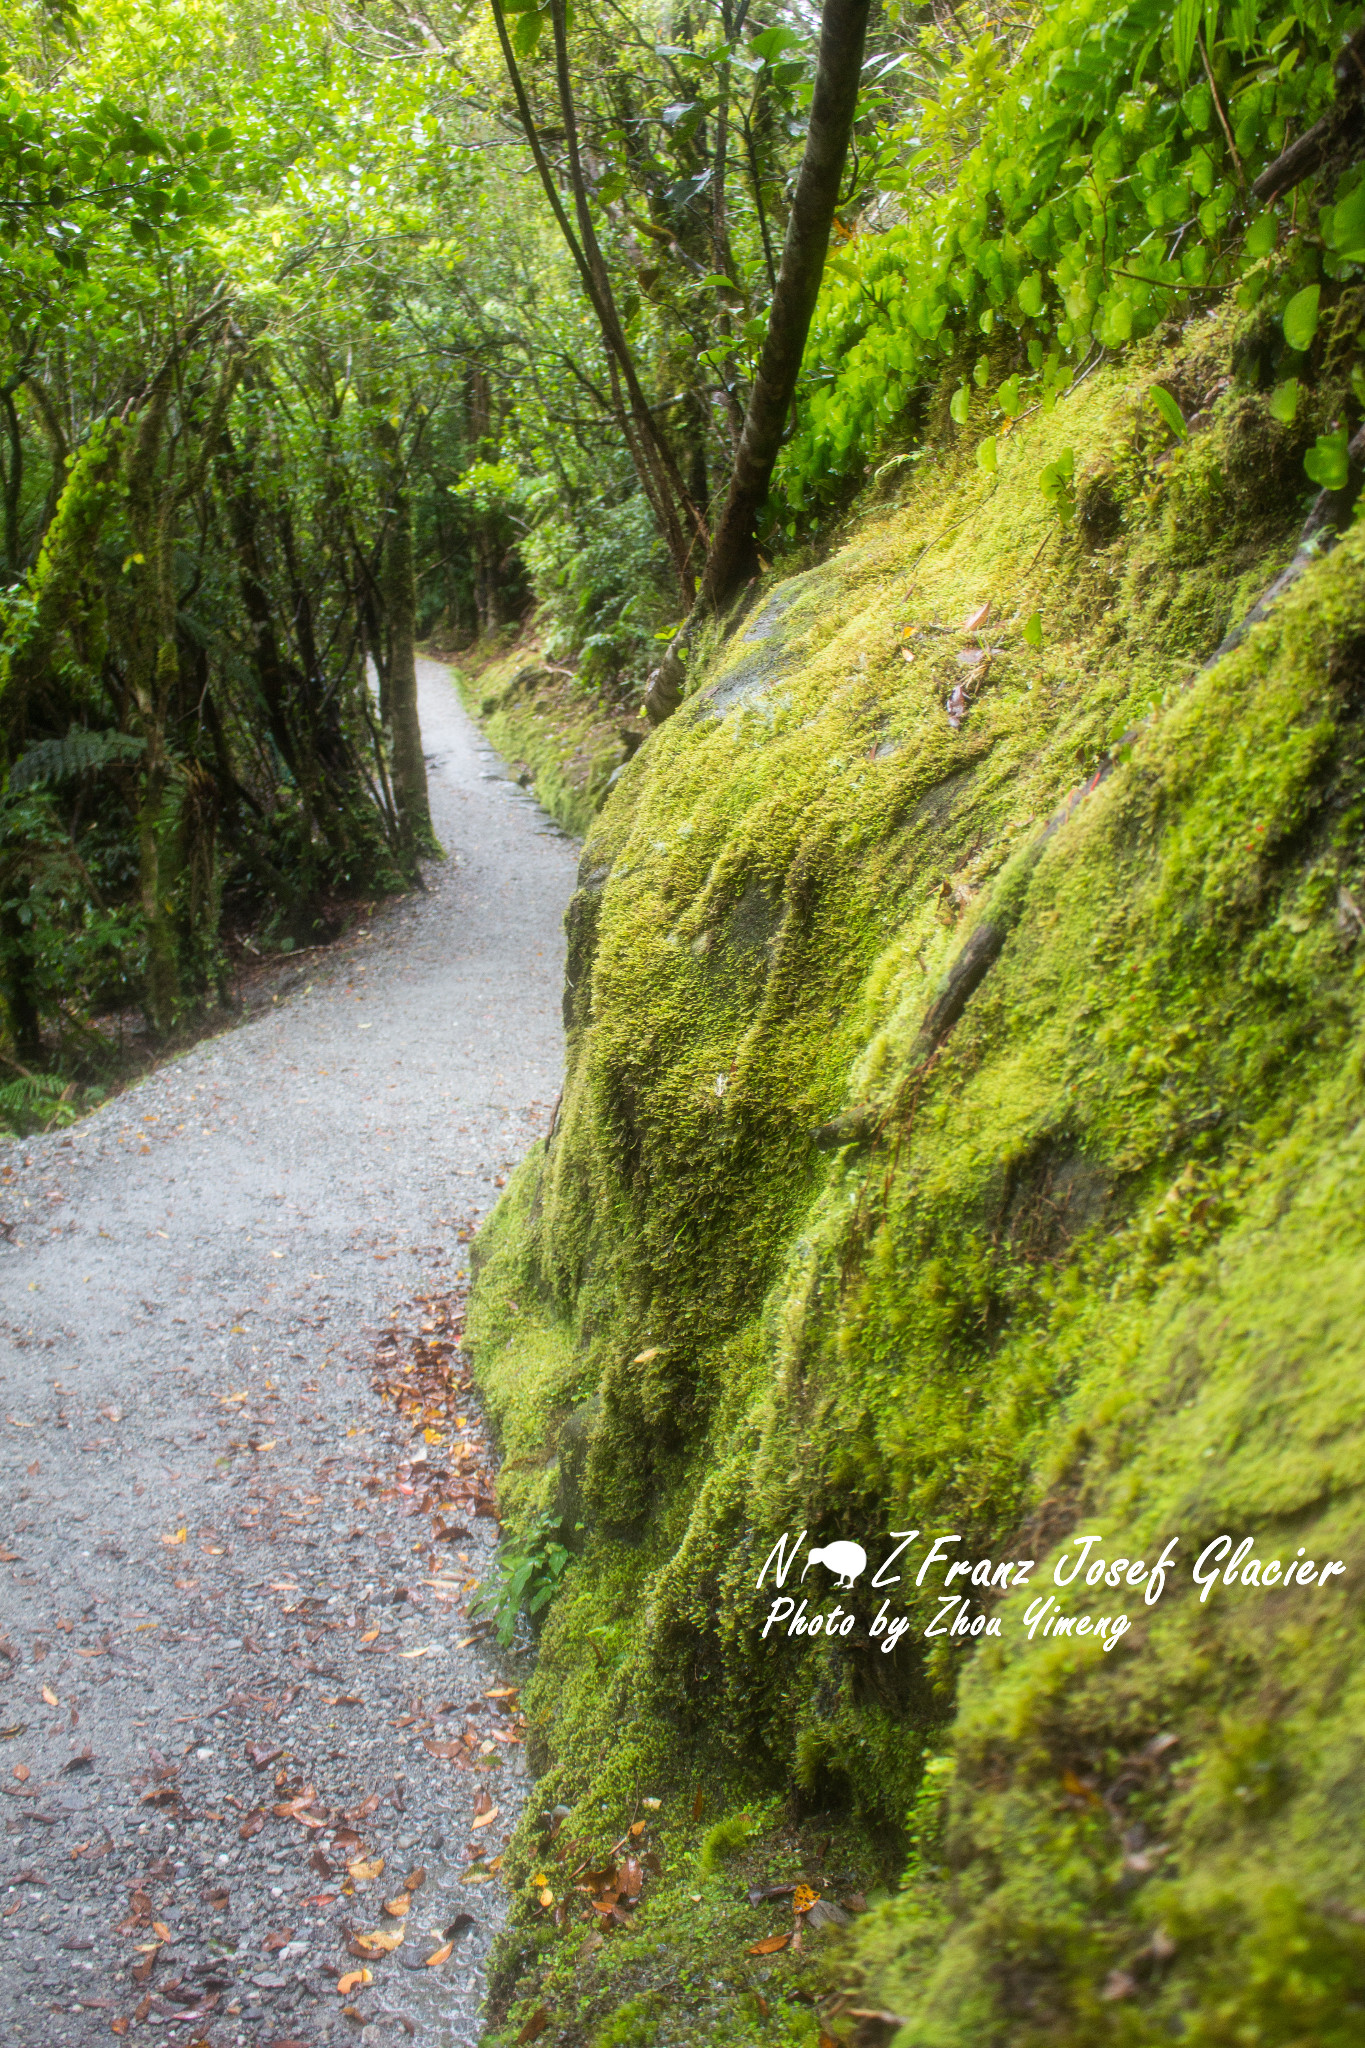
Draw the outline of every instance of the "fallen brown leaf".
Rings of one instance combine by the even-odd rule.
[[[188,1532],[186,1527],[181,1527],[175,1534],[163,1534],[160,1539],[163,1545],[172,1546],[180,1545],[186,1542]]]
[[[453,1941],[447,1940],[430,1955],[424,1959],[424,1967],[433,1968],[442,1964],[449,1958],[453,1951],[454,1945]]]
[[[424,1866],[419,1866],[409,1873],[404,1879],[404,1890],[410,1894],[419,1890],[425,1881],[426,1873]]]
[[[390,1953],[403,1944],[405,1931],[399,1927],[353,1935],[348,1942],[348,1951],[363,1960],[374,1960],[380,1955]]]
[[[268,1934],[264,1939],[262,1946],[266,1951],[275,1952],[285,1947],[293,1938],[294,1931],[291,1927]]]
[[[524,2048],[524,2045],[536,2040],[548,2027],[550,2018],[547,2008],[542,2006],[536,2009],[525,2023],[516,2038],[517,2048]]]
[[[55,1707],[59,1704],[58,1696],[50,1686],[44,1685],[41,1690],[41,1697],[48,1706]]]
[[[264,1808],[257,1808],[249,1812],[239,1828],[240,1839],[246,1840],[260,1833],[264,1827],[265,1817]]]
[[[784,1933],[768,1937],[748,1947],[748,1954],[765,1955],[778,1952],[787,1946],[791,1937]]]
[[[383,1911],[394,1918],[400,1918],[407,1914],[411,1906],[411,1899],[406,1892],[402,1892],[396,1898],[383,1902]]]
[[[374,1981],[371,1973],[367,1968],[345,1973],[339,1980],[336,1987],[339,1994],[345,1997],[355,1990]]]
[[[358,1859],[347,1866],[347,1872],[353,1881],[363,1883],[372,1881],[381,1875],[385,1867],[385,1860],[381,1856],[370,1860]]]

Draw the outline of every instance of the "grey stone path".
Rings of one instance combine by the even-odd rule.
[[[433,1567],[429,1521],[395,1482],[415,1439],[370,1388],[373,1341],[390,1316],[413,1328],[414,1301],[457,1285],[468,1235],[549,1113],[560,1081],[561,915],[572,886],[575,848],[512,782],[467,718],[442,667],[423,664],[422,712],[436,826],[449,858],[427,870],[431,893],[404,901],[332,951],[307,955],[296,989],[260,1018],[197,1046],[70,1131],[0,1150],[0,1631],[0,2039],[10,2048],[147,2040],[173,2048],[351,2040],[472,2044],[499,1887],[471,1858],[492,1860],[519,1802],[521,1755],[505,1672],[469,1636],[459,1607],[492,1550],[488,1519]],[[341,1994],[337,1974],[365,1967],[345,1952],[343,1927],[372,1931],[412,1865],[425,1866],[400,1951],[371,1965],[372,1983]],[[312,1788],[311,1816],[354,1813],[363,1851],[270,1808]],[[433,1757],[426,1742],[468,1729],[476,1764]],[[439,1969],[419,1965],[458,1913],[472,1916]],[[387,1862],[370,1884],[346,1876],[346,1857]],[[501,1811],[480,1833],[470,1826],[483,1787]]]

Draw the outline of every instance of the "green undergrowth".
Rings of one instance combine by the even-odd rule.
[[[506,1857],[518,1904],[501,1950],[496,2040],[513,2041],[543,2009],[545,2043],[837,2040],[937,2047],[1346,2044],[1365,2029],[1365,1672],[1360,1629],[1365,1157],[1361,1015],[1365,917],[1365,531],[1351,529],[1231,655],[1199,667],[1290,555],[1305,511],[1302,450],[1338,400],[1321,386],[1290,424],[1274,417],[1257,315],[1228,311],[1151,340],[1000,440],[993,476],[962,448],[926,454],[897,504],[872,500],[829,560],[764,588],[674,717],[628,762],[588,839],[568,920],[568,1079],[552,1134],[525,1158],[480,1240],[469,1339],[502,1452],[501,1505],[511,1531],[552,1530],[573,1555],[547,1608],[526,1705],[538,1790]],[[1345,1561],[1327,1587],[1195,1587],[1192,1562],[1223,1531],[1267,1558]],[[764,1958],[750,1885],[804,1880],[851,1920]],[[589,1884],[641,1813],[656,1862],[634,1907],[603,1926]],[[1175,1538],[1165,1583],[1062,1590],[1052,1567],[1086,1535],[1146,1571]],[[966,942],[989,928],[1004,948],[933,1057],[921,1030]],[[789,1636],[767,1559],[784,1536],[798,1557],[784,1594],[854,1618],[848,1635]],[[1040,1596],[1126,1633],[1029,1637],[1024,1614]],[[810,1547],[859,1542],[868,1562],[846,1593]],[[1156,380],[1179,396],[1190,439],[1175,442],[1147,397]],[[950,1589],[989,1633],[938,1634]],[[1029,1584],[1006,1590],[999,1568],[1028,1558]],[[1043,473],[1072,478],[1065,519]]]
[[[601,694],[563,669],[547,666],[536,650],[517,645],[510,650],[447,657],[466,705],[487,732],[491,742],[533,791],[539,803],[565,830],[579,837],[586,835],[621,766],[642,740],[644,728],[637,717],[610,705]]]

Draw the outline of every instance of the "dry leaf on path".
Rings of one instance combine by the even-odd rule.
[[[354,1882],[369,1882],[379,1877],[385,1868],[385,1860],[381,1856],[373,1859],[359,1859],[347,1865],[347,1872]]]
[[[447,1939],[440,1947],[424,1960],[424,1968],[434,1968],[445,1962],[453,1952],[454,1942]]]
[[[784,1933],[769,1937],[749,1946],[747,1952],[756,1955],[766,1955],[775,1953],[787,1947],[791,1937]]]
[[[337,1982],[337,1992],[344,1997],[355,1990],[374,1981],[371,1973],[367,1968],[345,1973]]]
[[[407,1914],[411,1906],[411,1899],[407,1893],[403,1892],[393,1899],[383,1903],[383,1912],[395,1918],[400,1918]]]

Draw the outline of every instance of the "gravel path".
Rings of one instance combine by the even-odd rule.
[[[572,886],[575,848],[508,777],[462,710],[444,668],[423,663],[421,704],[435,823],[449,858],[428,871],[430,894],[406,900],[329,952],[306,956],[293,989],[255,1020],[197,1046],[70,1131],[0,1149],[0,1286],[2,1290],[0,1598],[0,2038],[11,2048],[143,2039],[174,2047],[411,2040],[446,2048],[477,2040],[484,1957],[500,1911],[495,1859],[522,1796],[514,1684],[461,1612],[492,1551],[477,1415],[463,1397],[454,1343],[466,1242],[517,1158],[547,1123],[560,1077],[561,914]],[[374,1386],[376,1348],[392,1326],[380,1376],[401,1381],[416,1338],[426,1385],[445,1381],[451,1414],[425,1431]],[[347,1938],[402,1927],[406,1940],[367,1964]],[[449,1927],[450,1957],[423,1966]]]

